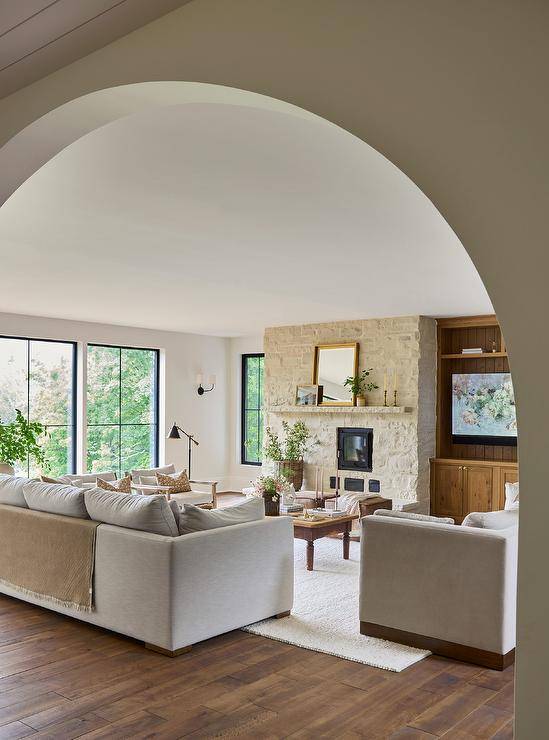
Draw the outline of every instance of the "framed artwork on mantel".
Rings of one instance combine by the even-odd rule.
[[[315,385],[300,386],[298,385],[296,389],[296,395],[295,406],[317,406],[322,402],[323,392],[323,386]]]
[[[355,342],[330,345],[317,345],[315,349],[313,373],[313,385],[323,385],[323,398],[319,405],[346,406],[354,406],[355,398],[348,386],[345,386],[345,381],[349,376],[356,377],[358,370],[359,343]]]

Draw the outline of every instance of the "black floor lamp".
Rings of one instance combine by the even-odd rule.
[[[181,439],[180,432],[185,435],[188,439],[188,474],[189,480],[191,477],[192,446],[192,444],[199,445],[198,441],[194,437],[193,435],[186,432],[174,423],[172,427],[168,436],[168,439]]]

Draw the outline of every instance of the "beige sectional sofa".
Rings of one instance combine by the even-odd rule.
[[[364,634],[430,650],[435,653],[501,670],[514,661],[516,607],[518,512],[503,511],[472,515],[467,527],[427,520],[370,515],[362,520],[360,594],[360,630]]]
[[[22,592],[20,588],[0,578],[0,592],[120,633],[145,642],[148,647],[173,655],[190,648],[194,643],[272,616],[288,613],[293,604],[293,534],[291,521],[284,517],[252,516],[253,521],[231,524],[243,519],[242,513],[234,512],[229,522],[223,520],[223,511],[201,512],[187,519],[186,531],[204,526],[216,527],[179,535],[173,510],[163,497],[132,496],[101,491],[103,505],[94,500],[95,511],[101,512],[110,495],[126,500],[124,505],[140,507],[134,520],[139,522],[140,530],[102,522],[96,528],[93,570],[93,607],[88,611],[63,605],[43,595]],[[50,486],[43,504],[38,491],[28,487],[28,481],[0,476],[0,519],[15,508],[27,506],[26,498],[40,508],[42,512],[24,511],[23,522],[39,516],[47,534],[48,516],[59,523],[61,514],[44,512],[56,486]],[[155,507],[153,527],[166,525],[175,536],[144,531],[147,522],[143,507]],[[62,572],[65,566],[62,558],[50,553],[50,565]],[[77,516],[76,499],[67,493],[73,517]],[[0,563],[9,553],[1,551],[7,544],[0,540]],[[37,554],[27,553],[26,560],[36,557],[36,568],[42,565]],[[218,520],[205,522],[200,520],[211,513]],[[122,512],[130,525],[132,513]],[[89,490],[85,494],[85,501],[95,494]]]

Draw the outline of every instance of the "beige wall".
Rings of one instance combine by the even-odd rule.
[[[460,237],[486,283],[508,342],[519,411],[522,498],[520,557],[517,737],[529,739],[543,736],[547,717],[546,676],[549,660],[549,598],[545,565],[549,557],[546,527],[549,516],[545,461],[549,396],[545,369],[549,363],[549,346],[546,340],[549,177],[549,97],[547,93],[549,4],[543,0],[233,0],[195,0],[183,8],[0,102],[0,142],[60,103],[99,88],[142,80],[177,79],[213,82],[265,93],[292,102],[338,123],[374,146],[408,174],[433,201]]]

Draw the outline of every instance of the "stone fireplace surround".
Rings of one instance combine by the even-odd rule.
[[[330,475],[335,475],[336,431],[338,427],[373,427],[373,470],[369,473],[340,471],[341,480],[346,477],[380,480],[382,496],[406,502],[418,502],[418,510],[429,511],[429,459],[435,451],[436,379],[436,323],[434,319],[420,316],[359,320],[268,328],[264,337],[265,365],[264,413],[265,425],[279,432],[283,418],[292,423],[299,418],[305,421],[319,441],[306,456],[304,487],[314,488],[315,466],[324,466],[324,488],[328,490]],[[316,345],[359,341],[359,370],[372,367],[371,379],[381,387],[369,394],[367,407],[327,407],[299,409],[295,407],[295,387],[312,383],[314,349]],[[382,408],[384,371],[396,367],[398,375],[398,402],[400,409]],[[263,467],[270,469],[268,461]],[[392,386],[389,395],[392,403]]]

